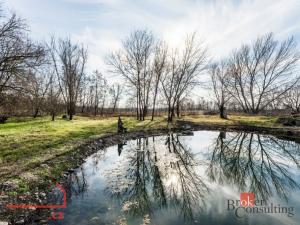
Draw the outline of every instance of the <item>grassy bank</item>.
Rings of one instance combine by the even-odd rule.
[[[53,159],[67,154],[72,151],[81,144],[87,141],[108,133],[112,133],[117,131],[117,118],[100,118],[78,117],[71,121],[60,119],[53,122],[47,117],[32,119],[33,118],[11,119],[5,124],[0,124],[0,182],[6,181],[7,179],[11,179],[15,181],[24,180],[33,180],[37,178],[32,174],[37,172],[37,169],[44,173],[48,173],[43,166],[43,164]],[[167,125],[163,118],[159,118],[154,121],[147,120],[142,122],[137,121],[133,118],[123,118],[124,126],[130,131],[145,129],[162,128]],[[62,165],[56,165],[55,173],[59,173],[67,167],[69,162],[66,162]]]
[[[27,189],[26,182],[32,182],[48,175],[57,176],[65,169],[73,166],[72,160],[68,160],[68,156],[76,147],[85,142],[96,138],[108,133],[113,133],[117,131],[117,118],[100,118],[78,117],[71,121],[60,119],[53,122],[47,117],[34,119],[30,118],[15,119],[11,119],[5,124],[0,124],[0,183],[9,179],[17,183],[25,190]],[[185,116],[181,120],[189,121],[194,123],[208,125],[247,125],[263,127],[282,127],[282,125],[276,124],[276,117],[256,116],[230,116],[228,120],[223,120],[215,116],[210,116],[199,115],[195,116]],[[160,117],[151,122],[149,118],[141,123],[133,118],[123,118],[124,126],[130,131],[150,129],[158,129],[167,127],[166,118]],[[48,161],[54,161],[59,163],[52,163],[50,168],[46,167]]]
[[[209,124],[218,125],[245,125],[254,126],[273,127],[281,127],[283,126],[277,123],[276,124],[277,117],[271,116],[255,116],[235,115],[229,115],[228,119],[226,120],[222,119],[217,115],[197,115],[193,116],[187,116],[183,118],[183,120],[192,122],[200,124],[211,125]]]

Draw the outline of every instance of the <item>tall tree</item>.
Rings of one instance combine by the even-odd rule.
[[[0,105],[4,103],[5,98],[2,96],[8,91],[23,91],[23,84],[26,84],[28,77],[28,69],[34,69],[44,63],[44,57],[46,53],[45,49],[42,45],[32,42],[28,37],[27,27],[23,20],[19,18],[14,14],[8,18],[0,14],[0,18],[2,21],[0,25]]]
[[[53,63],[60,87],[62,91],[62,96],[65,103],[67,107],[67,112],[71,121],[76,111],[76,105],[81,88],[83,84],[85,74],[85,70],[87,59],[87,50],[82,46],[78,44],[73,44],[69,38],[65,39],[60,39],[57,44],[52,37],[51,46],[51,52]]]
[[[288,91],[282,100],[284,105],[288,108],[292,110],[295,113],[300,113],[300,85],[297,85]]]
[[[163,74],[164,73],[166,72],[167,66],[167,48],[165,43],[161,42],[156,46],[155,51],[154,60],[153,64],[154,82],[154,91],[153,98],[152,113],[152,117],[151,119],[153,122],[155,110],[157,97],[159,88],[160,81]]]
[[[53,74],[48,70],[50,68],[47,66],[43,68],[41,68],[35,72],[33,71],[29,71],[29,77],[28,81],[29,81],[26,89],[29,94],[31,103],[32,104],[33,114],[33,118],[37,117],[42,107],[42,105],[45,100],[46,94],[48,90]]]
[[[59,86],[54,72],[49,72],[50,75],[49,82],[48,90],[46,94],[46,99],[45,106],[46,110],[51,116],[51,120],[53,121],[55,120],[55,116],[60,112],[61,106],[61,100],[60,96],[61,94],[61,90]]]
[[[274,39],[274,35],[271,33],[264,36],[257,38],[253,44],[249,45],[243,45],[241,48],[234,52],[231,58],[231,67],[230,71],[231,75],[231,79],[229,83],[228,90],[233,98],[237,101],[242,109],[246,112],[255,114],[266,108],[270,104],[283,96],[299,82],[300,76],[295,74],[294,71],[299,59],[299,53],[296,47],[296,43],[292,37],[280,42]]]
[[[212,87],[218,108],[219,108],[220,118],[225,119],[227,119],[226,106],[226,104],[230,98],[230,96],[226,88],[228,76],[229,76],[228,71],[228,64],[224,61],[223,60],[220,64],[216,63],[211,66],[209,70],[210,77],[211,79]]]
[[[191,91],[199,82],[198,78],[200,74],[206,67],[207,51],[203,44],[197,41],[196,35],[195,33],[187,36],[185,43],[184,48],[181,54],[180,54],[178,49],[175,49],[172,54],[169,58],[168,67],[168,71],[161,79],[161,83],[163,92],[167,102],[168,110],[168,122],[172,122],[173,118],[175,114],[175,107],[177,103],[186,93]]]
[[[99,105],[100,103],[101,112],[101,116],[103,113],[107,95],[107,89],[108,89],[107,85],[107,81],[103,75],[99,72],[96,70],[93,74],[93,75],[90,81],[90,95],[91,105],[93,109],[95,117],[98,113]]]
[[[150,69],[151,63],[151,56],[153,52],[154,40],[153,34],[145,30],[135,30],[123,43],[122,49],[118,52],[110,54],[107,60],[112,69],[111,72],[122,75],[125,79],[134,89],[136,100],[137,119],[144,120],[144,119],[148,112],[149,99],[149,95],[152,82],[153,74]]]
[[[115,84],[113,85],[112,85],[110,89],[110,93],[112,100],[112,114],[114,114],[116,109],[118,106],[119,101],[120,101],[123,90],[120,84]]]

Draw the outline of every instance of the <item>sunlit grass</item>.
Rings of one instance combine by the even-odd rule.
[[[117,131],[117,117],[104,118],[98,117],[75,117],[73,121],[59,119],[52,121],[47,117],[33,119],[31,118],[15,118],[11,119],[5,124],[0,125],[0,163],[7,163],[14,162],[21,160],[28,162],[37,161],[41,158],[46,159],[56,154],[60,154],[70,150],[70,146],[78,144],[77,142],[82,142],[94,136]],[[231,125],[236,124],[260,126],[280,126],[275,123],[277,117],[257,116],[250,116],[230,115],[228,120],[220,119],[217,115],[211,116],[198,115],[194,116],[186,116],[181,119],[202,124],[210,124]],[[143,129],[164,128],[167,126],[165,117],[159,117],[152,121],[148,118],[144,121],[138,121],[132,117],[123,118],[124,126],[130,131]]]
[[[47,153],[47,150],[51,150],[52,155],[56,153],[55,149],[57,149],[65,145],[70,144],[75,141],[83,141],[93,136],[117,131],[117,117],[103,118],[75,117],[75,119],[71,121],[67,120],[59,119],[53,122],[47,116],[42,118],[32,119],[24,118],[21,122],[14,119],[10,120],[5,124],[0,125],[0,157],[2,162],[13,162],[23,158],[29,160],[35,157]],[[124,126],[128,128],[129,131],[139,129],[162,128],[165,124],[164,119],[160,118],[153,121],[147,120],[140,122],[132,118],[123,118]]]
[[[20,175],[29,174],[37,175],[41,178],[50,175],[59,176],[64,169],[74,166],[75,162],[67,160],[63,163],[53,163],[50,171],[41,165],[55,159],[68,159],[66,155],[73,151],[79,145],[87,141],[108,133],[113,133],[117,132],[117,117],[101,118],[103,117],[83,117],[77,116],[71,121],[59,118],[52,122],[49,117],[35,118],[37,119],[27,118],[13,118],[8,120],[6,124],[0,124],[0,181],[9,178],[19,179],[21,185],[24,180]],[[247,125],[271,127],[281,126],[275,123],[277,117],[257,116],[250,116],[230,115],[228,120],[220,119],[217,115],[213,116],[197,115],[195,116],[185,116],[180,119],[197,123],[209,125],[213,124],[218,125]],[[138,121],[133,117],[123,117],[122,119],[125,127],[130,131],[150,129],[158,129],[167,127],[166,117],[159,117],[152,121],[148,118],[144,121]]]
[[[255,126],[274,127],[278,127],[282,125],[276,123],[277,117],[271,116],[253,116],[233,115],[229,115],[227,120],[223,119],[222,119],[217,115],[196,115],[194,116],[186,116],[182,118],[183,120],[190,121],[196,123],[207,124],[207,125],[211,124],[218,125],[250,125]]]

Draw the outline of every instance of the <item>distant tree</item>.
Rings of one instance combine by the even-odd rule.
[[[228,71],[228,64],[224,61],[220,62],[222,63],[215,63],[210,67],[209,72],[211,80],[212,88],[220,114],[220,118],[225,119],[227,119],[226,106],[226,104],[230,98],[231,97],[227,90],[227,84],[229,76]]]
[[[288,108],[292,110],[292,111],[296,113],[300,113],[300,85],[298,85],[294,87],[287,92],[283,99],[283,104]]]
[[[42,45],[32,42],[28,37],[27,27],[23,20],[19,18],[14,14],[8,18],[0,14],[0,18],[2,21],[0,24],[0,105],[4,103],[4,93],[8,91],[23,91],[23,84],[27,84],[28,74],[28,69],[34,69],[44,63],[44,57],[46,53],[45,49]],[[0,13],[2,14],[2,10]]]
[[[178,49],[175,49],[172,54],[169,58],[168,67],[168,72],[162,76],[161,81],[162,89],[167,102],[168,110],[168,122],[172,122],[173,118],[175,114],[175,106],[186,93],[191,91],[199,82],[198,78],[200,74],[206,67],[206,55],[207,50],[201,43],[197,42],[196,35],[195,33],[187,37],[182,54],[180,54]]]
[[[159,86],[163,73],[165,73],[167,68],[167,48],[165,43],[161,42],[159,43],[158,43],[155,49],[154,61],[153,63],[154,83],[154,91],[153,98],[152,113],[152,117],[151,119],[153,122],[155,110],[157,97],[159,88]]]
[[[110,89],[110,93],[112,101],[112,114],[114,114],[116,109],[118,106],[119,101],[120,101],[123,90],[120,84],[115,84],[113,85],[112,85]]]
[[[118,52],[110,54],[107,59],[108,65],[110,65],[112,69],[111,72],[122,75],[129,84],[133,87],[135,92],[136,100],[137,120],[144,120],[148,112],[149,100],[150,96],[149,95],[153,78],[153,74],[150,67],[151,65],[151,56],[153,52],[154,40],[153,34],[145,30],[135,30],[123,43],[122,49]]]
[[[60,39],[57,44],[53,37],[51,43],[51,51],[52,59],[56,75],[57,75],[63,99],[67,107],[67,112],[71,121],[76,110],[76,105],[83,83],[85,75],[85,70],[87,59],[87,50],[82,46],[78,44],[73,44],[69,38],[65,39]]]
[[[34,71],[30,70],[29,72],[28,79],[28,83],[26,87],[26,90],[29,95],[30,101],[32,105],[33,113],[33,118],[37,117],[40,111],[43,106],[44,101],[45,103],[45,98],[48,91],[53,74],[49,71],[50,67],[50,66],[45,64],[45,66],[39,68],[38,70]]]
[[[257,38],[253,44],[249,45],[244,45],[232,54],[231,59],[230,78],[228,89],[231,95],[245,112],[256,114],[267,107],[273,102],[282,97],[298,83],[300,79],[300,76],[295,74],[294,71],[299,59],[299,51],[297,50],[296,43],[292,37],[284,41],[280,42],[274,39],[274,35],[271,33],[264,36]]]
[[[90,94],[89,96],[94,113],[95,117],[98,113],[99,105],[100,103],[101,114],[102,116],[106,100],[108,88],[107,81],[103,75],[99,72],[96,70],[90,80]]]
[[[55,75],[53,71],[52,73],[50,73],[49,85],[48,90],[46,96],[45,106],[46,110],[51,116],[51,120],[53,121],[55,120],[55,116],[60,112],[61,108],[61,102],[60,100],[61,90],[59,86]]]

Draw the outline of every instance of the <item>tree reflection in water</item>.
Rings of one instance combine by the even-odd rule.
[[[293,179],[293,172],[290,168],[294,166],[299,167],[299,163],[300,149],[299,144],[291,141],[283,140],[270,136],[264,136],[252,133],[232,133],[220,132],[212,152],[210,164],[207,170],[209,178],[220,183],[230,183],[236,185],[241,191],[254,192],[256,196],[262,199],[267,200],[276,192],[278,196],[287,199],[287,196],[291,189],[299,188],[299,184]]]
[[[113,197],[124,203],[131,202],[130,209],[125,209],[129,215],[139,215],[152,214],[153,211],[159,208],[166,208],[170,207],[178,212],[186,219],[193,219],[193,214],[196,210],[200,210],[204,205],[204,195],[209,191],[196,169],[202,164],[196,158],[194,154],[185,144],[181,142],[177,134],[170,133],[167,137],[152,137],[152,142],[147,138],[138,138],[134,147],[130,147],[131,151],[122,152],[122,157],[117,162],[113,170],[107,171],[106,176],[108,185],[106,191]]]
[[[80,167],[75,173],[69,173],[66,179],[66,183],[64,185],[65,190],[66,190],[68,201],[70,202],[72,198],[71,199],[72,195],[79,196],[83,197],[83,196],[86,191],[88,187],[87,181],[86,180],[86,176],[84,168]],[[106,152],[106,150],[102,150],[91,156],[93,157],[92,158],[92,163],[93,173],[91,174],[95,175],[98,171],[99,167],[98,169],[99,162],[104,159]]]
[[[168,217],[179,216],[184,220],[197,220],[203,215],[202,210],[206,210],[205,202],[209,202],[213,199],[210,190],[216,187],[229,186],[237,187],[241,192],[254,192],[257,198],[267,200],[275,194],[286,200],[291,190],[299,187],[299,183],[295,179],[296,169],[299,168],[300,145],[292,141],[283,140],[270,136],[248,133],[232,133],[220,132],[209,148],[208,155],[205,149],[190,149],[186,137],[181,137],[177,134],[171,133],[165,136],[142,138],[118,145],[118,151],[112,160],[103,165],[98,162],[105,161],[107,151],[100,151],[93,156],[86,167],[92,169],[87,176],[82,168],[69,177],[70,189],[66,192],[78,195],[83,195],[87,188],[86,178],[97,176],[101,169],[100,176],[106,186],[104,191],[116,204],[117,214],[120,214],[119,207],[121,205],[121,214],[133,218],[148,218],[152,220],[157,213],[173,213]]]

